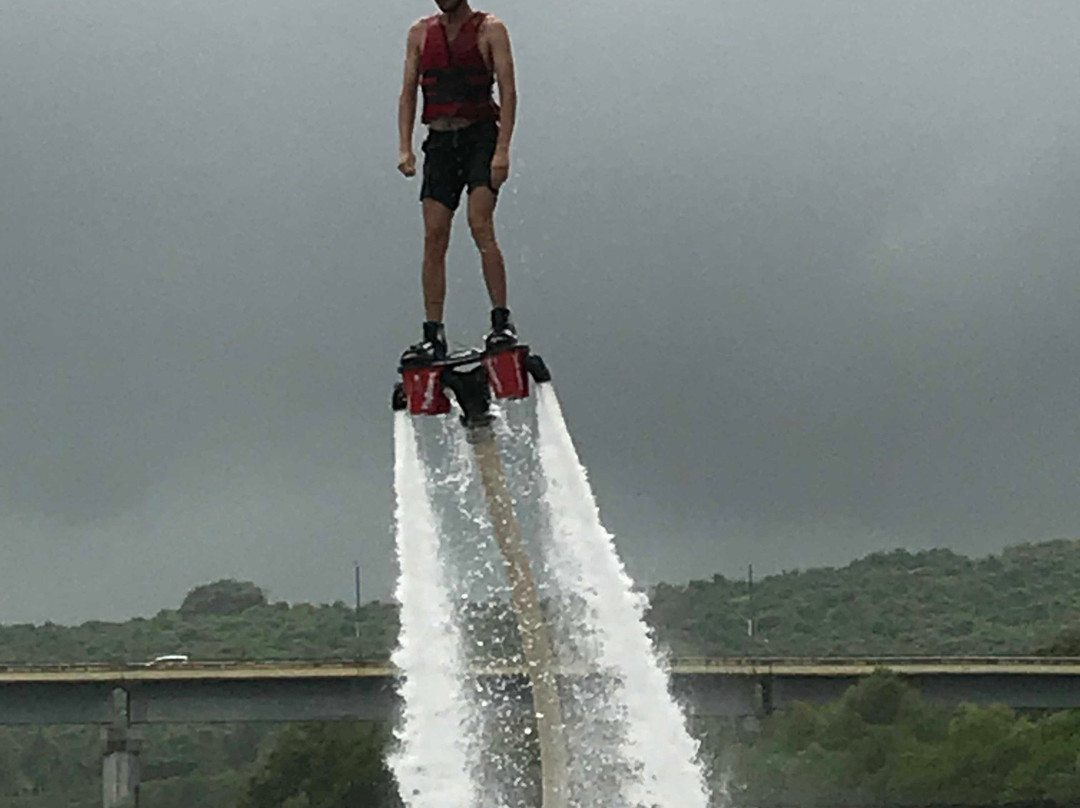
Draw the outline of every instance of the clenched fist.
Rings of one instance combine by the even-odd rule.
[[[491,183],[491,187],[496,190],[507,181],[509,174],[509,170],[510,160],[508,152],[501,152],[497,151],[494,155],[490,165]]]

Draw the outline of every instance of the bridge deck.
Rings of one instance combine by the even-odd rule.
[[[841,678],[866,675],[883,668],[904,676],[993,674],[998,675],[1028,675],[1080,676],[1080,657],[888,657],[844,658],[726,658],[684,657],[671,660],[670,671],[673,676],[787,676]],[[387,661],[298,660],[262,661],[192,661],[186,662],[133,664],[97,663],[41,665],[0,665],[0,684],[61,682],[78,683],[103,682],[115,684],[164,681],[388,678],[398,676],[398,671]],[[476,676],[524,676],[523,667],[479,665],[472,670]],[[584,670],[563,670],[563,676],[586,675]]]
[[[114,721],[113,694],[118,687],[126,695],[128,721],[133,724],[230,721],[383,720],[393,717],[399,708],[396,693],[397,671],[386,661],[197,661],[134,665],[100,664],[33,666],[0,665],[0,724],[108,724]],[[890,669],[919,688],[927,699],[943,703],[1000,701],[1018,708],[1080,707],[1080,658],[960,657],[892,657],[874,658],[674,659],[670,667],[673,692],[693,715],[734,716],[782,708],[796,701],[824,702],[841,696],[850,685],[880,668]],[[527,695],[527,679],[523,668],[479,666],[472,671],[480,680],[514,680],[511,692]],[[564,670],[559,673],[569,678],[587,675],[588,671]],[[505,690],[504,683],[492,682],[491,687]]]
[[[396,676],[396,670],[386,663],[328,662],[321,661],[251,662],[193,661],[185,663],[171,663],[160,665],[115,665],[105,664],[22,666],[0,666],[0,683],[65,682],[101,682],[118,683],[164,681],[307,679],[382,678]]]

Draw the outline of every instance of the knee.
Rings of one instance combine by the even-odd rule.
[[[430,251],[445,252],[448,248],[450,237],[450,226],[440,223],[438,224],[427,224],[425,227],[425,248]]]
[[[493,221],[487,217],[478,216],[469,218],[469,225],[472,236],[477,245],[482,248],[494,245],[496,241],[494,225]]]

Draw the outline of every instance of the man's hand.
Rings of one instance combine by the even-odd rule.
[[[510,157],[508,151],[501,151],[497,150],[492,159],[490,167],[491,181],[491,185],[494,190],[498,190],[507,180],[509,176]]]
[[[410,151],[401,152],[399,156],[398,170],[406,177],[412,177],[416,175],[416,158],[414,152]]]

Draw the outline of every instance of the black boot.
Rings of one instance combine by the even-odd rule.
[[[423,340],[419,343],[412,345],[402,354],[401,361],[402,366],[414,366],[425,365],[445,359],[448,353],[444,327],[441,322],[427,321],[423,323]]]
[[[518,340],[515,326],[512,323],[509,309],[504,307],[492,308],[491,317],[492,327],[485,339],[485,346],[488,351],[496,351],[515,346]]]

